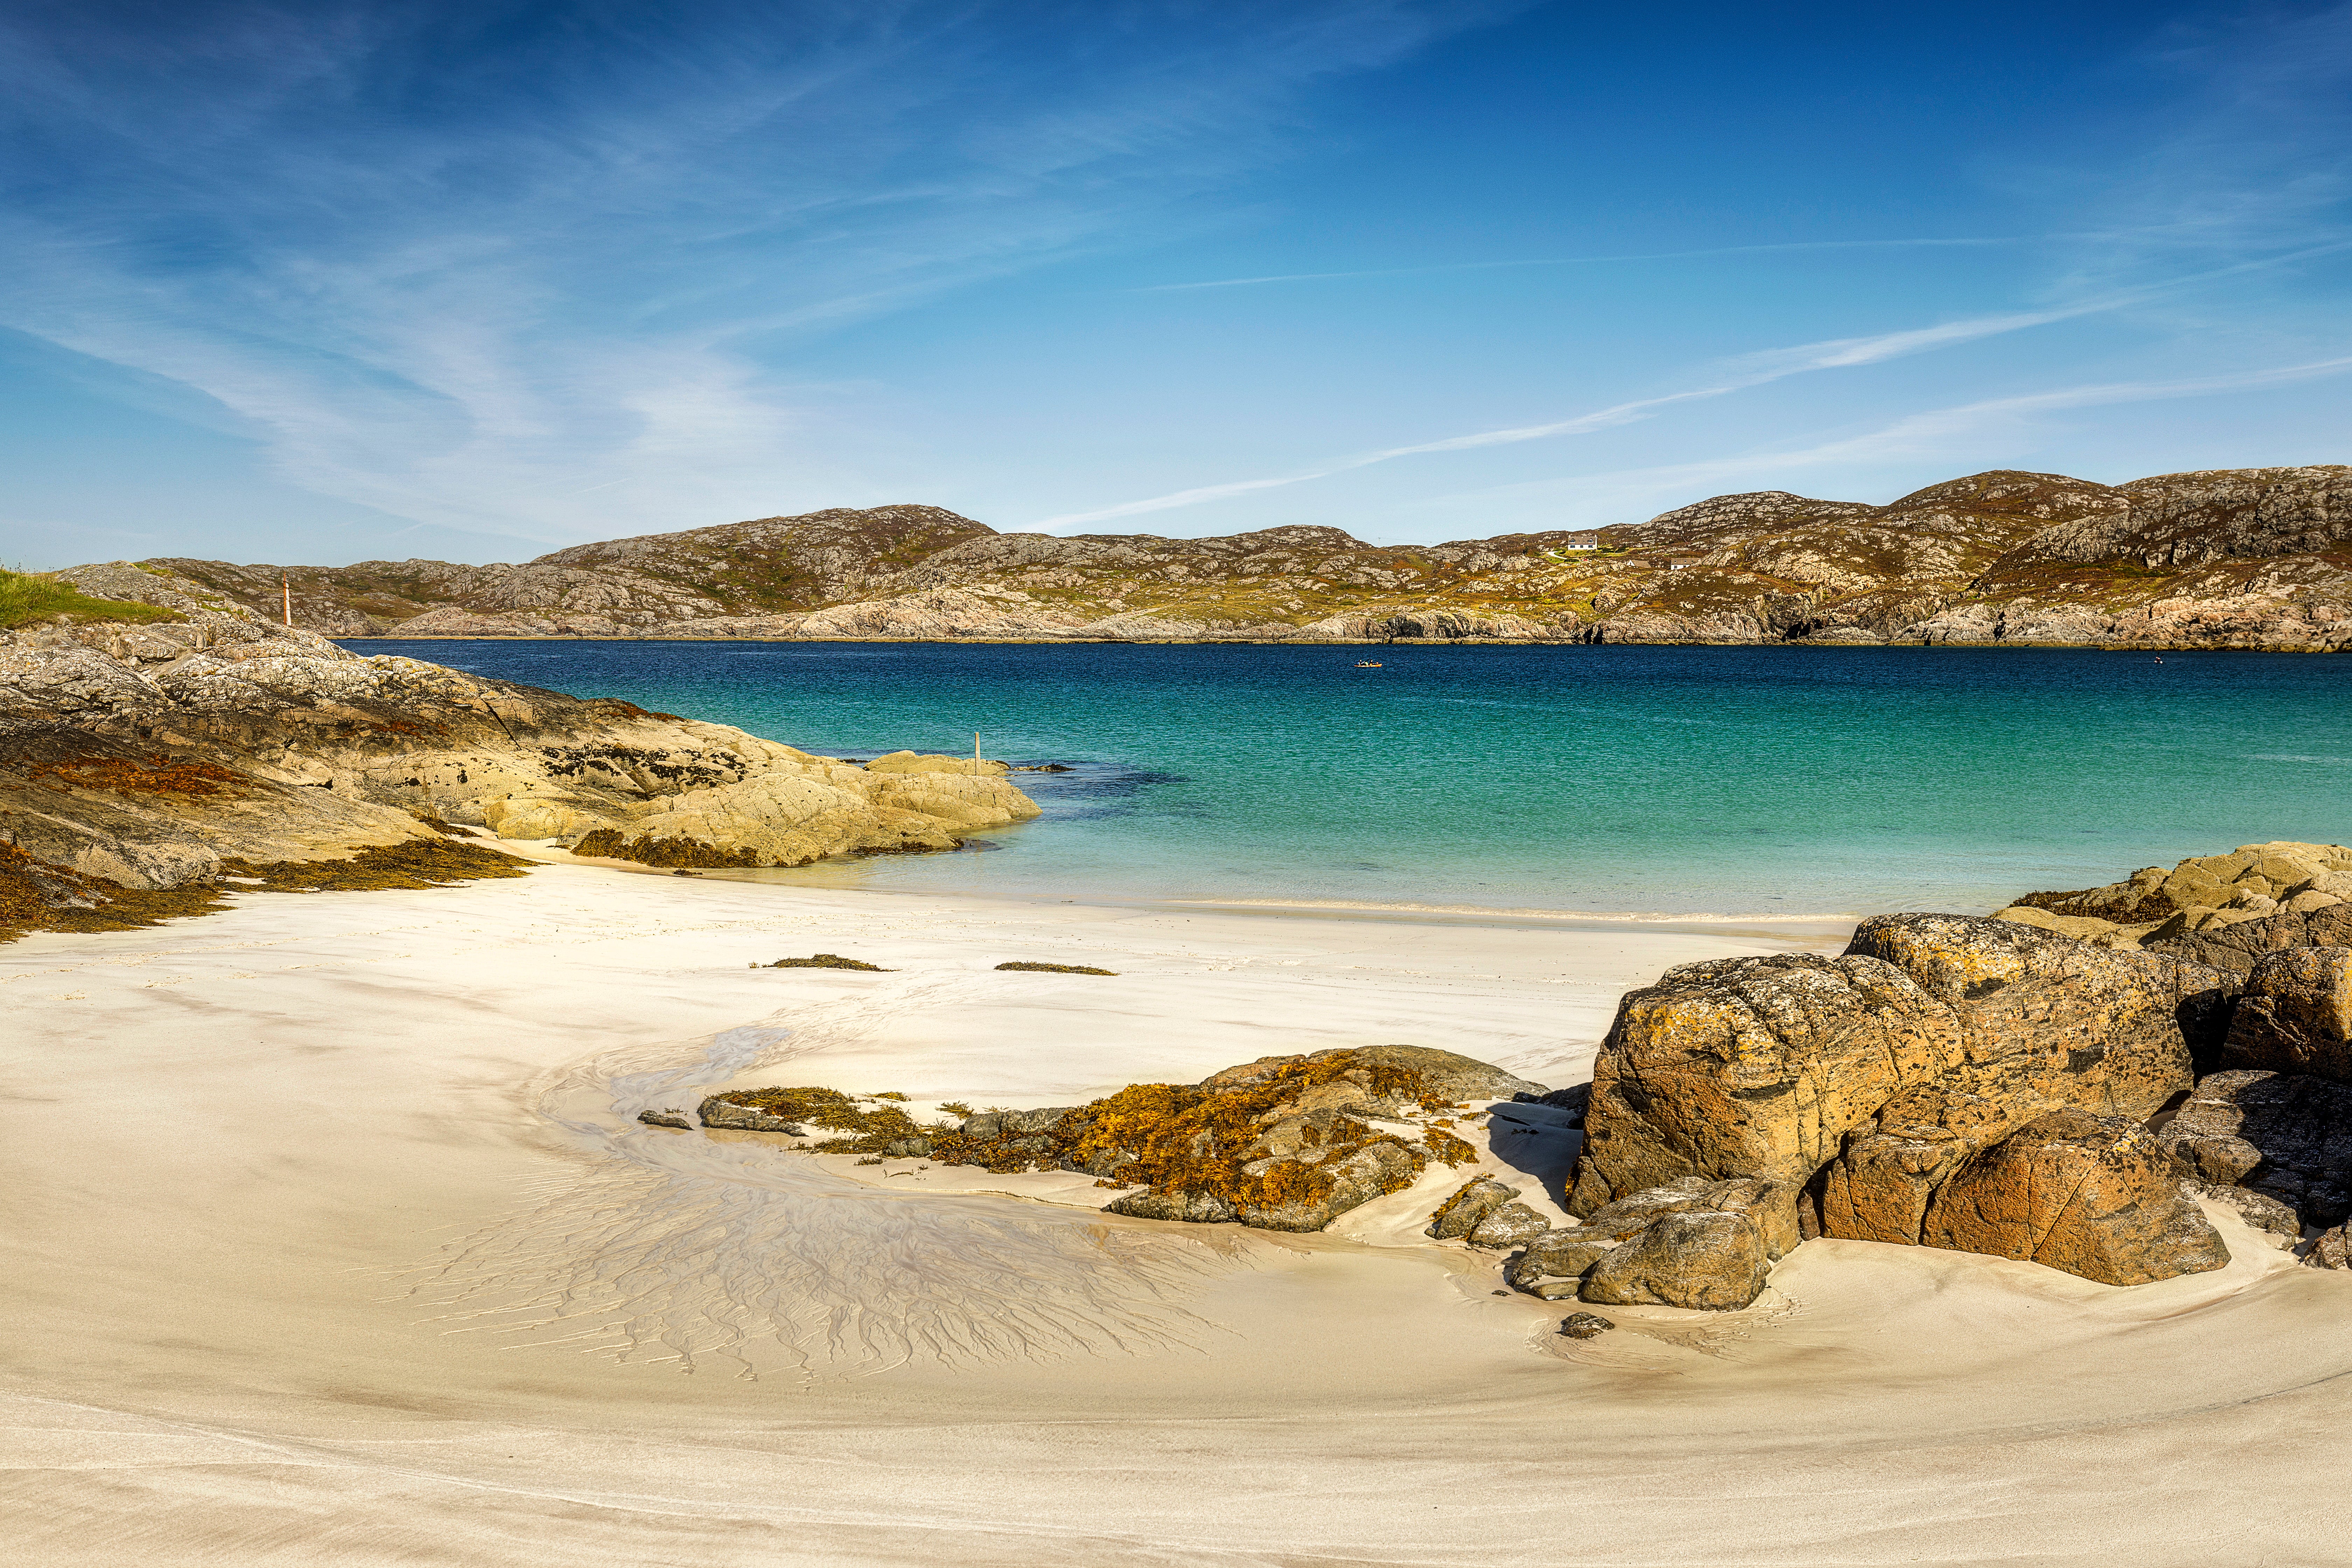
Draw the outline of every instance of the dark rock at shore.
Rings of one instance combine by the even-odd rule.
[[[2340,1083],[2352,1083],[2352,947],[2332,946],[2293,949],[2263,954],[2250,968],[2222,1051],[2224,1062],[2231,1067],[2308,1074]]]
[[[1615,1328],[1615,1322],[1601,1315],[1586,1312],[1570,1313],[1563,1320],[1559,1331],[1564,1336],[1579,1340],[1589,1340]]]
[[[2267,1194],[2294,1209],[2306,1224],[2335,1226],[2352,1216],[2352,1088],[2307,1075],[2244,1068],[2210,1074],[2200,1080],[2191,1097],[2152,1134],[2159,1145],[2201,1181]]]

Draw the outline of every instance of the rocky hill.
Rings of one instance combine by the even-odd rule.
[[[1716,497],[1635,524],[1408,546],[1370,546],[1333,527],[1292,526],[1222,538],[1003,533],[942,509],[911,505],[824,511],[573,547],[518,565],[466,566],[422,560],[316,569],[174,559],[148,562],[276,619],[282,577],[291,584],[296,626],[334,637],[1343,641],[1437,639],[1647,643],[1934,643],[2338,649],[2352,645],[2352,467],[2331,465],[2166,474],[2112,487],[2055,475],[1996,470],[1936,485],[1882,507],[1768,491]]]

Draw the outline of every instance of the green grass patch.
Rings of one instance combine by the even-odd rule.
[[[60,616],[69,616],[87,621],[143,623],[176,621],[183,618],[177,611],[141,603],[100,599],[85,595],[69,584],[45,574],[24,574],[0,569],[0,628],[12,628]]]

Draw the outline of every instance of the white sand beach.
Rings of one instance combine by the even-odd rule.
[[[2321,1563],[2352,1557],[2337,1517],[2352,1278],[2301,1268],[2219,1209],[2230,1268],[2126,1290],[1979,1256],[1822,1240],[1790,1256],[1756,1307],[1728,1315],[1611,1308],[1620,1330],[1580,1343],[1555,1332],[1563,1308],[1497,1290],[1496,1258],[1417,1234],[1449,1171],[1305,1237],[1103,1217],[1092,1182],[796,1154],[765,1135],[666,1131],[633,1117],[728,1085],[809,1084],[1010,1107],[1075,1103],[1135,1081],[1185,1080],[1263,1055],[1395,1041],[1448,1047],[1557,1087],[1582,1079],[1620,992],[1689,959],[1836,944],[1818,931],[1542,924],[1002,902],[826,891],[554,864],[521,879],[434,891],[242,896],[235,911],[146,931],[29,938],[0,950],[5,1015],[5,1528],[16,1561],[47,1564],[1341,1564]],[[1480,1144],[1542,1206],[1559,1198],[1562,1140],[1496,1121]],[[887,965],[887,974],[749,967],[822,950]],[[1117,977],[994,972],[1012,959],[1101,965]]]

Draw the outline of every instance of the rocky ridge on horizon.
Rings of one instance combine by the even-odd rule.
[[[1882,507],[1768,491],[1715,497],[1636,524],[1402,546],[1371,546],[1336,528],[1298,525],[1219,538],[1003,533],[940,508],[914,505],[829,510],[575,546],[516,565],[376,561],[332,569],[169,558],[148,562],[275,620],[282,576],[291,582],[296,625],[333,637],[1354,642],[1401,639],[1542,642],[2032,645],[2333,650],[2352,647],[2352,467],[2319,466],[2183,472],[2108,486],[2056,475],[1996,470],[1932,486]]]

